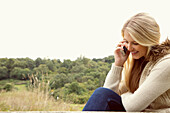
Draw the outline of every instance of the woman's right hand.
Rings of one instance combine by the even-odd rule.
[[[124,56],[121,51],[123,51],[123,47],[124,45],[127,49],[127,43],[126,45],[125,40],[124,40],[120,42],[119,43],[116,48],[114,52],[115,62],[115,66],[119,66],[123,67],[123,65],[127,59],[129,55],[130,52],[128,50]]]

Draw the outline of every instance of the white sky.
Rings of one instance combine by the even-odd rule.
[[[9,58],[28,57],[34,59],[38,57],[44,58],[61,59],[69,59],[74,60],[81,55],[90,58],[102,58],[113,54],[114,49],[116,45],[121,39],[121,29],[126,20],[135,14],[142,12],[146,12],[152,15],[156,20],[160,26],[161,32],[161,37],[163,41],[170,33],[170,4],[169,0],[0,0],[0,59],[5,57]]]

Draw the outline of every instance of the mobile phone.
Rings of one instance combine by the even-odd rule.
[[[124,45],[123,47],[123,52],[121,49],[121,53],[125,56],[127,51],[127,49]]]
[[[127,51],[127,49],[124,45],[123,47],[125,55]]]

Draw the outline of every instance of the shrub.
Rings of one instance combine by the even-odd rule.
[[[87,95],[78,95],[74,93],[70,93],[72,94],[67,95],[64,100],[69,103],[79,104],[83,104],[87,102],[90,96],[86,94]]]
[[[14,85],[10,83],[6,83],[3,89],[7,91],[12,91],[14,87]]]

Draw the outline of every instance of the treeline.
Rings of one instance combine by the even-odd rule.
[[[24,80],[28,80],[28,74],[43,73],[47,73],[51,74],[52,73],[56,73],[57,69],[59,68],[62,63],[60,60],[56,60],[44,59],[38,58],[35,60],[33,60],[29,58],[15,58],[17,59],[9,58],[1,58],[0,61],[0,80],[7,79],[13,79]]]
[[[9,58],[0,58],[0,80],[8,79],[29,80],[29,75],[36,75],[40,80],[42,76],[42,74],[47,75],[45,79],[50,81],[49,85],[51,90],[50,90],[52,95],[57,99],[59,98],[64,100],[67,101],[75,103],[85,103],[88,99],[94,89],[103,85],[105,78],[107,74],[110,69],[111,65],[114,61],[114,57],[113,56],[109,56],[102,59],[89,59],[84,57],[80,57],[78,58],[74,61],[69,60],[69,59],[65,60],[62,62],[58,59],[44,59],[38,58],[35,60],[33,60],[29,58],[15,58],[17,59]]]

